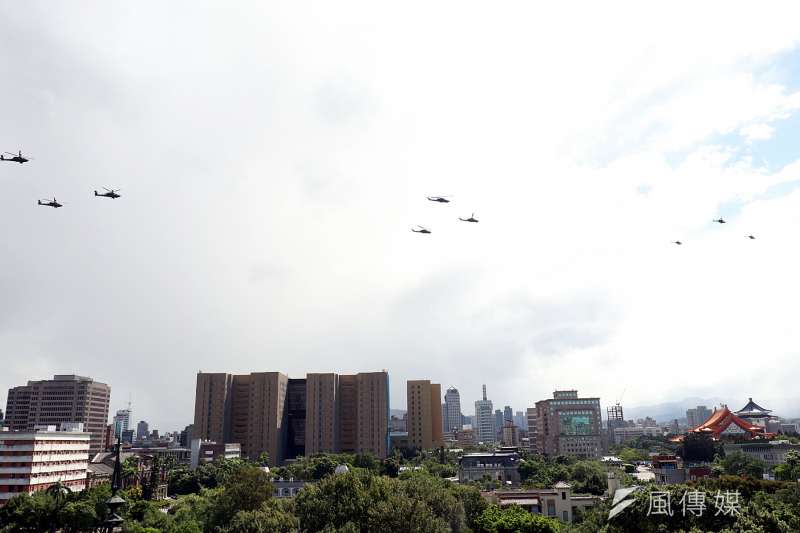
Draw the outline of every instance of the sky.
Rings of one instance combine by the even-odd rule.
[[[482,3],[478,2],[296,2],[25,2],[0,16],[2,61],[0,149],[30,154],[31,163],[0,165],[0,407],[9,387],[58,374],[84,374],[112,386],[111,412],[132,401],[134,416],[165,432],[192,423],[196,372],[280,371],[296,378],[310,372],[390,371],[391,408],[405,408],[405,380],[426,379],[459,389],[467,416],[486,382],[490,400],[521,410],[565,387],[624,406],[649,405],[691,397],[722,398],[738,409],[750,397],[779,414],[800,416],[800,330],[797,326],[800,261],[800,3],[674,2],[655,8],[639,2]],[[121,188],[117,201],[92,196],[101,187]],[[64,208],[38,207],[35,200],[55,196]],[[450,204],[428,203],[425,195],[452,195]],[[417,223],[431,228],[430,236],[410,232]],[[479,224],[460,223],[474,211]]]

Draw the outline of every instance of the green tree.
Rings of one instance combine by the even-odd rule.
[[[448,487],[449,491],[460,501],[464,509],[466,523],[469,528],[474,529],[478,518],[488,506],[486,499],[481,494],[477,487],[470,485],[455,484],[451,483]]]
[[[710,435],[698,433],[690,433],[686,435],[682,444],[678,449],[677,453],[686,461],[712,462],[717,452],[713,439]]]
[[[496,505],[490,505],[476,521],[475,533],[558,533],[561,529],[560,523],[555,520],[536,514],[531,513],[518,506],[514,505],[503,508]]]
[[[264,503],[259,509],[250,511],[239,511],[227,526],[222,529],[222,533],[288,533],[297,531],[299,524],[298,520],[292,513],[285,510],[278,505],[274,504],[274,500],[269,502]]]
[[[741,451],[737,451],[732,454],[723,458],[717,458],[716,462],[721,468],[725,474],[736,476],[745,476],[755,478],[761,478],[766,466],[764,462],[745,454]]]
[[[796,481],[800,480],[800,453],[794,450],[791,450],[787,452],[784,463],[776,466],[774,469],[774,474],[776,479],[786,481]]]
[[[645,451],[638,449],[627,447],[623,448],[616,454],[619,458],[621,460],[626,463],[634,463],[640,461],[644,461],[648,460],[649,456]]]
[[[239,511],[256,511],[273,496],[273,488],[269,474],[257,467],[251,466],[238,469],[227,478],[223,486],[223,490],[218,494],[213,505],[213,523],[218,526],[222,526],[231,521]]]
[[[95,528],[99,527],[101,524],[94,507],[90,501],[86,500],[81,500],[73,502],[69,502],[60,509],[59,514],[59,522],[64,525],[63,533],[76,533],[82,531],[91,531]]]

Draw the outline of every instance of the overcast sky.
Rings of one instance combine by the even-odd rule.
[[[133,399],[134,418],[166,431],[192,423],[196,372],[280,371],[299,378],[307,372],[390,371],[392,408],[405,408],[405,380],[429,379],[461,390],[463,411],[471,415],[483,382],[495,404],[521,410],[559,388],[577,388],[581,394],[633,406],[697,396],[722,398],[738,409],[750,396],[780,414],[800,414],[800,329],[798,319],[800,256],[800,3],[672,2],[656,11],[640,2],[597,3],[463,2],[190,2],[26,2],[4,10],[0,23],[3,80],[0,84],[0,149],[30,153],[34,162],[0,165],[0,405],[5,406],[6,388],[61,373],[89,375],[112,386],[112,412]],[[119,200],[92,197],[93,188],[122,188]],[[36,199],[56,196],[63,209],[38,207]],[[453,195],[450,205],[427,202],[425,195]],[[430,236],[410,233],[414,224],[430,226]],[[474,212],[480,224],[458,222]]]

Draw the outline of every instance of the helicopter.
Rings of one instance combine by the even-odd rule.
[[[110,189],[103,187],[107,192],[103,193],[98,193],[95,189],[94,194],[97,197],[107,197],[113,199],[119,198],[120,196],[118,193],[119,189]]]
[[[678,245],[682,245],[683,243],[681,241],[677,240],[673,242],[675,243],[674,244]]]
[[[469,218],[460,218],[459,216],[459,220],[467,222],[469,222],[476,223],[480,221],[474,217],[474,213],[473,212]]]
[[[430,230],[420,225],[415,226],[420,229],[416,229],[412,228],[411,231],[417,233],[428,234],[432,233]]]
[[[451,201],[446,198],[450,198],[447,196],[428,196],[427,198],[429,201],[441,203],[448,203]]]
[[[0,154],[0,161],[17,162],[21,164],[29,161],[30,159],[22,156],[21,150],[16,154],[9,152],[5,152],[2,154]],[[5,154],[11,155],[13,157],[7,158],[5,157]]]
[[[755,240],[755,236],[751,235],[747,235],[746,237],[751,240]]]
[[[62,207],[63,204],[57,202],[55,198],[55,196],[51,202],[49,199],[42,200],[38,200],[38,205],[51,207],[56,208]]]
[[[719,219],[716,219],[712,221],[720,224],[724,224],[727,222],[724,219],[720,217]]]

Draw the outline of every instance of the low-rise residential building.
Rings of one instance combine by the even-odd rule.
[[[573,494],[570,485],[564,482],[559,482],[554,487],[546,489],[528,489],[508,491],[497,491],[483,494],[491,503],[495,503],[503,507],[511,505],[517,505],[529,512],[555,518],[566,523],[572,523],[578,511],[595,505],[602,501],[602,497],[598,496]]]
[[[519,485],[520,479],[518,468],[521,459],[517,452],[500,452],[478,453],[466,454],[460,458],[458,476],[460,482],[481,481],[487,480],[498,481],[504,484]]]
[[[212,462],[218,458],[225,459],[241,458],[241,447],[239,443],[220,443],[199,439],[193,439],[191,442],[191,451],[190,468],[195,469],[200,465]]]
[[[786,463],[786,455],[791,449],[800,454],[800,444],[794,444],[787,440],[774,440],[770,441],[753,441],[741,444],[724,444],[723,448],[727,456],[738,451],[746,455],[764,462],[769,470],[778,465]]]
[[[657,484],[674,484],[686,482],[686,471],[683,467],[681,459],[674,455],[656,455],[651,458],[652,464],[652,471],[654,475],[654,479]]]
[[[628,426],[624,427],[616,427],[613,431],[613,442],[616,444],[620,444],[631,440],[635,440],[643,436],[658,437],[663,436],[663,430],[658,427],[653,427],[635,426],[633,427]]]
[[[21,493],[32,493],[46,489],[52,485],[59,482],[72,491],[80,491],[85,490],[91,434],[83,431],[56,431],[56,426],[46,426],[30,431],[0,431],[0,505],[4,505],[9,499]]]
[[[304,489],[306,482],[301,480],[296,480],[292,479],[286,480],[280,478],[276,480],[272,480],[274,498],[288,498],[296,496],[300,491]]]

